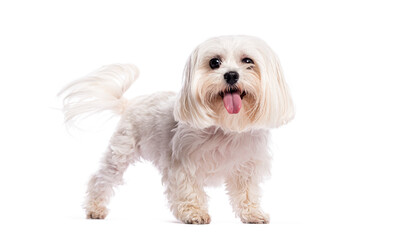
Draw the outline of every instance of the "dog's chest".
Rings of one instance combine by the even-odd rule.
[[[267,153],[267,131],[257,132],[235,133],[226,133],[221,130],[214,130],[210,129],[209,131],[199,131],[195,133],[185,134],[181,136],[180,149],[178,149],[181,161],[184,161],[184,165],[192,169],[198,177],[203,178],[208,185],[217,185],[227,175],[237,170],[247,162],[256,159],[262,159]]]

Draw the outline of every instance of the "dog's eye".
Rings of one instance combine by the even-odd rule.
[[[214,58],[209,61],[209,66],[210,64],[211,69],[215,69],[219,68],[221,64],[221,60],[218,58]]]
[[[254,64],[254,61],[252,59],[248,58],[243,58],[242,61],[243,63],[250,64]]]

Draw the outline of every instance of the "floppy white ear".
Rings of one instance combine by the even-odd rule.
[[[263,64],[264,65],[262,69],[260,69],[261,76],[264,88],[263,90],[265,94],[264,104],[263,109],[263,114],[265,122],[268,127],[278,127],[287,123],[294,118],[295,112],[293,103],[290,92],[284,77],[280,62],[278,58],[274,52],[266,45],[262,50],[265,61]]]
[[[200,99],[198,92],[195,85],[199,78],[199,77],[195,70],[197,65],[198,57],[198,49],[195,49],[189,58],[185,66],[183,78],[183,84],[182,88],[177,97],[174,110],[174,117],[176,121],[188,124],[196,128],[204,128],[208,127],[212,125],[212,119],[207,115],[207,111],[204,109],[205,107]]]

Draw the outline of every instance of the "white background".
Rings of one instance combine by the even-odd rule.
[[[398,105],[399,101],[399,10],[394,1],[215,1],[1,1],[0,6],[0,133],[1,147],[0,170],[0,239],[26,239],[34,236],[51,239],[79,239],[83,238],[118,239],[200,238],[213,239],[241,238],[274,239],[312,238],[319,239],[352,239],[364,236],[382,239],[394,239],[398,237],[399,203]],[[223,188],[209,189],[212,224],[205,226],[191,226],[178,223],[167,208],[159,173],[150,164],[143,162],[129,169],[125,175],[126,184],[118,189],[112,201],[110,214],[106,221],[87,221],[81,207],[88,178],[97,168],[117,119],[99,124],[99,117],[88,120],[89,131],[68,131],[63,124],[63,117],[60,111],[61,101],[55,95],[64,85],[106,64],[115,63],[133,63],[140,67],[141,76],[129,92],[128,96],[167,90],[179,91],[184,62],[195,46],[210,37],[226,34],[248,34],[263,38],[279,55],[296,105],[297,115],[293,122],[273,131],[273,149],[274,155],[272,178],[263,185],[264,193],[262,204],[265,210],[271,214],[271,225],[243,225],[234,217]]]

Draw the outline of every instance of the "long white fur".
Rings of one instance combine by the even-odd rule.
[[[115,186],[122,183],[123,174],[129,165],[141,158],[152,161],[162,174],[162,181],[166,188],[165,192],[172,212],[181,222],[201,224],[210,222],[207,204],[207,196],[204,190],[204,186],[225,184],[233,209],[238,217],[245,223],[269,223],[269,216],[260,209],[260,194],[259,183],[269,174],[271,157],[268,149],[269,141],[269,129],[287,123],[295,116],[292,102],[278,59],[271,49],[260,39],[247,36],[225,36],[208,40],[195,49],[187,62],[182,90],[177,94],[170,92],[162,92],[127,100],[122,95],[138,76],[138,69],[132,65],[112,65],[106,66],[90,75],[72,83],[63,89],[66,121],[71,121],[85,114],[109,110],[121,115],[121,120],[112,138],[99,170],[91,179],[89,183],[85,207],[88,218],[104,219],[108,213],[107,206]],[[224,72],[233,70],[239,72],[240,76],[238,86],[248,92],[243,99],[243,106],[239,114],[231,115],[225,110],[221,98],[217,94],[226,87],[223,77]],[[224,61],[219,69],[213,70],[209,68],[209,59],[215,56],[221,57]],[[254,66],[249,67],[241,62],[242,57],[251,57],[255,62]]]
[[[64,99],[64,107],[65,121],[67,122],[76,120],[83,115],[92,114],[104,111],[111,111],[117,114],[122,114],[126,108],[127,102],[122,96],[138,77],[139,71],[137,67],[131,64],[112,64],[114,65],[105,66],[93,72],[86,76],[71,83],[61,90],[59,94],[67,93]]]

